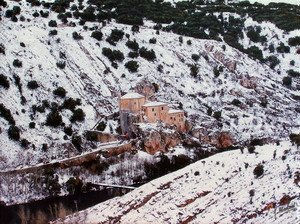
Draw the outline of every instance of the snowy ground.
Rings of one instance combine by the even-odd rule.
[[[112,199],[66,218],[63,223],[171,223],[300,223],[299,214],[300,205],[299,184],[296,180],[300,173],[299,163],[300,159],[299,150],[288,141],[284,141],[277,145],[273,144],[256,147],[255,153],[251,154],[246,150],[225,152],[197,162],[183,169],[157,179],[123,196]],[[255,178],[253,171],[258,164],[263,165],[263,175]],[[288,202],[284,202],[284,198],[289,198]]]

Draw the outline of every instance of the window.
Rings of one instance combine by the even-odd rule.
[[[161,110],[164,110],[164,107],[161,107]]]
[[[154,116],[156,116],[156,113],[154,113]]]
[[[154,111],[154,108],[152,108],[152,111]]]

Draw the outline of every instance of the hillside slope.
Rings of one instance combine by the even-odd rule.
[[[148,183],[123,196],[112,199],[68,217],[55,223],[174,223],[299,223],[299,205],[300,201],[299,150],[288,141],[284,141],[277,145],[270,144],[256,148],[255,153],[251,154],[245,151],[235,151],[225,152],[197,162],[178,171],[162,177]],[[260,164],[262,169],[257,169]]]
[[[230,133],[237,143],[258,137],[281,138],[298,129],[300,125],[298,118],[299,92],[294,84],[288,88],[282,84],[283,75],[278,75],[265,64],[252,60],[245,54],[221,42],[183,37],[182,43],[178,35],[162,31],[156,32],[153,28],[154,23],[146,22],[140,27],[139,32],[131,32],[131,26],[110,22],[105,23],[87,22],[82,27],[77,19],[71,17],[66,25],[57,19],[58,27],[49,27],[49,21],[56,20],[58,14],[41,6],[32,7],[24,1],[7,1],[8,5],[5,10],[10,9],[19,4],[21,8],[17,23],[8,18],[2,16],[0,40],[5,53],[0,53],[0,72],[9,82],[10,88],[0,87],[1,104],[10,111],[16,126],[20,129],[20,139],[13,140],[8,134],[10,127],[15,125],[1,117],[0,146],[0,167],[3,169],[49,161],[53,159],[65,158],[71,149],[76,154],[80,153],[69,144],[74,137],[81,136],[84,130],[90,129],[101,119],[118,111],[118,95],[134,90],[138,84],[151,83],[156,87],[155,99],[171,103],[175,108],[181,105],[187,113],[189,122],[193,125],[193,131],[209,136],[213,133],[224,131]],[[156,58],[152,61],[139,56],[132,59],[127,56],[131,50],[125,45],[128,40],[135,40],[139,45],[155,52]],[[104,47],[122,51],[126,59],[112,63],[102,53]],[[63,103],[70,97],[77,100],[74,108],[82,109],[85,114],[84,119],[72,121],[75,109],[70,109]],[[56,128],[46,125],[48,115],[57,110],[62,117],[62,122]],[[123,31],[125,35],[113,46],[105,40],[115,28]],[[136,61],[139,66],[137,72],[130,73],[124,64],[131,60]],[[107,130],[115,133],[118,126],[118,119],[107,121]],[[100,29],[103,35],[101,42],[91,37],[92,31]],[[66,96],[57,96],[52,92],[59,87],[66,89]],[[34,12],[41,12],[39,10],[50,11],[47,18],[33,16]],[[79,33],[83,38],[73,38],[73,32]],[[58,35],[48,35],[51,30],[57,30]],[[192,60],[192,54],[198,55],[200,59]],[[149,43],[150,38],[155,38],[157,43]],[[71,127],[72,132],[65,130]],[[4,9],[0,14],[5,15]]]

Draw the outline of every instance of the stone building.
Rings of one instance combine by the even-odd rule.
[[[159,121],[167,124],[176,126],[177,130],[181,131],[185,131],[185,120],[184,111],[180,110],[170,109],[167,103],[154,101],[146,101],[146,97],[140,94],[136,93],[128,93],[123,96],[119,99],[120,113],[120,119],[121,127],[123,134],[131,135],[132,130],[131,130],[133,123],[154,123]]]

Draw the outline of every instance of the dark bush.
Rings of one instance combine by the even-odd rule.
[[[15,121],[9,109],[7,109],[1,102],[0,105],[0,117],[2,117],[10,123],[8,124],[15,125]]]
[[[102,40],[103,36],[103,33],[100,31],[94,31],[93,33],[92,31],[91,37],[92,37],[99,41]]]
[[[189,45],[193,44],[192,43],[191,40],[188,40],[187,43]]]
[[[149,41],[149,43],[154,44],[156,44],[157,41],[156,38],[151,38]]]
[[[73,122],[79,121],[80,122],[84,121],[85,117],[85,114],[83,110],[79,108],[73,111],[73,115],[71,117],[70,121]]]
[[[30,144],[30,142],[26,139],[22,139],[21,142],[21,147],[24,148],[28,148],[28,147]]]
[[[275,56],[273,55],[266,58],[266,59],[270,64],[270,68],[274,69],[280,62],[280,60]]]
[[[73,133],[72,126],[68,126],[70,127],[64,127],[64,133],[69,136],[71,136]]]
[[[82,40],[83,38],[79,33],[75,32],[73,32],[72,35],[73,39],[78,40]]]
[[[253,146],[249,146],[248,148],[248,152],[251,154],[253,154],[255,151],[255,146],[251,145]]]
[[[81,151],[82,147],[81,149],[82,141],[82,140],[81,136],[77,135],[73,135],[72,137],[72,141],[71,141],[75,148],[79,151]]]
[[[80,14],[82,15],[80,15],[83,20],[92,22],[96,20],[96,16],[94,12],[95,12],[95,8],[93,6],[89,6]]]
[[[13,66],[16,67],[20,68],[21,66],[22,68],[22,62],[20,60],[16,59],[13,61]]]
[[[50,20],[48,24],[49,27],[57,27],[57,22],[54,20]]]
[[[132,51],[128,53],[128,57],[132,58],[136,58],[139,57],[139,53],[136,51]]]
[[[246,50],[246,52],[250,57],[254,59],[258,59],[259,61],[263,61],[263,54],[261,50],[256,46],[252,46]]]
[[[7,6],[7,2],[3,0],[0,0],[0,6],[5,7]]]
[[[290,53],[290,47],[289,46],[285,46],[284,43],[281,42],[280,44],[276,49],[278,53]]]
[[[255,26],[257,27],[250,27],[248,28],[248,32],[246,33],[247,37],[249,37],[250,40],[256,43],[258,42],[262,42],[262,43],[267,41],[267,40],[265,36],[261,36],[260,34],[261,30],[261,27],[259,26]]]
[[[61,69],[64,69],[66,65],[66,62],[64,61],[60,61],[56,63],[57,67]]]
[[[298,147],[300,144],[300,134],[295,134],[293,133],[289,135],[289,137],[292,143],[295,143]]]
[[[283,85],[287,86],[291,86],[292,82],[292,78],[288,76],[285,76],[282,81],[283,83]]]
[[[49,35],[52,36],[54,36],[58,34],[58,31],[56,30],[51,30],[50,32],[49,30]]]
[[[195,78],[197,77],[199,70],[198,66],[194,64],[195,65],[191,65],[190,68],[190,75]]]
[[[33,13],[33,17],[37,18],[37,17],[41,16],[40,15],[37,11]]]
[[[46,124],[47,126],[56,127],[60,126],[62,123],[62,117],[59,113],[58,111],[51,111],[47,116],[46,120]]]
[[[40,13],[40,15],[44,18],[48,18],[49,16],[49,12],[45,12],[41,10]]]
[[[257,165],[253,171],[253,172],[255,176],[255,178],[257,178],[263,175],[264,171],[264,168],[262,164],[258,164],[260,165]]]
[[[293,37],[289,38],[288,42],[290,46],[299,46],[300,44],[300,36],[295,36],[297,37]]]
[[[107,39],[108,41],[117,42],[122,39],[123,39],[124,33],[122,30],[114,29],[110,32],[112,33],[110,35]]]
[[[192,54],[192,58],[194,61],[198,61],[200,58],[201,57],[197,54]]]
[[[287,71],[288,75],[294,78],[299,78],[300,77],[300,73],[291,69]]]
[[[149,50],[148,50],[144,47],[143,47],[139,49],[139,52],[140,56],[144,58],[149,61],[154,61],[156,59],[156,55],[153,49]]]
[[[221,111],[217,111],[213,113],[213,117],[218,120],[222,119],[221,118]]]
[[[8,135],[11,140],[19,141],[20,139],[20,130],[17,126],[13,125],[9,127],[8,131]]]
[[[7,78],[7,77],[2,74],[0,74],[0,86],[1,86],[6,89],[8,89],[10,86],[10,84]]]
[[[96,129],[99,131],[104,131],[107,125],[105,121],[101,121],[97,126]]]
[[[138,32],[139,32],[139,26],[137,25],[133,25],[131,28],[131,30],[133,33]]]
[[[53,92],[53,94],[62,98],[64,98],[66,96],[67,92],[63,87],[60,87],[56,88]]]
[[[124,56],[122,52],[118,50],[112,50],[109,48],[103,48],[102,50],[102,54],[108,58],[111,62],[116,61],[122,61],[124,60]]]
[[[63,103],[62,108],[71,110],[72,111],[77,107],[75,106],[80,106],[81,104],[81,100],[79,99],[74,100],[73,98],[70,98],[66,99]]]
[[[36,125],[36,123],[34,122],[30,122],[29,124],[29,128],[32,129],[34,129]]]
[[[241,105],[241,101],[237,99],[235,99],[230,103],[233,105],[237,106],[237,107]]]
[[[82,192],[83,184],[82,180],[79,179],[79,177],[73,178],[75,177],[71,177],[66,183],[66,187],[68,192],[69,192],[69,195],[74,195],[78,194]]]
[[[220,71],[218,67],[214,67],[213,72],[215,77],[218,77],[220,75]]]
[[[131,49],[135,51],[138,51],[139,47],[139,45],[135,40],[133,41],[128,40],[126,43],[126,46]]]
[[[4,55],[5,55],[5,46],[4,45],[0,43],[0,53]]]
[[[133,60],[129,61],[125,64],[125,67],[132,73],[137,72],[138,68],[139,68],[139,64],[135,61],[131,61]]]
[[[31,82],[30,80],[27,84],[27,87],[32,90],[37,89],[39,86],[37,82],[38,81],[33,80]]]

